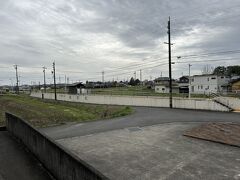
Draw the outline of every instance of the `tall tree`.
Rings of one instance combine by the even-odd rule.
[[[135,85],[139,85],[140,84],[140,80],[138,79],[135,80]]]
[[[223,66],[219,66],[215,68],[213,72],[214,75],[226,75],[227,73],[227,68]]]
[[[240,66],[228,66],[227,69],[227,75],[230,76],[239,76],[240,74]]]
[[[135,86],[135,81],[133,77],[132,77],[129,82],[129,85],[134,86]]]

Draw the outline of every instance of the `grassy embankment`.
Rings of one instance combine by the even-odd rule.
[[[14,114],[26,120],[36,127],[43,127],[60,124],[64,124],[68,122],[79,122],[92,121],[102,119],[106,119],[123,116],[127,115],[132,113],[132,108],[125,106],[118,106],[100,105],[84,104],[78,103],[64,102],[58,101],[56,102],[52,100],[44,100],[33,98],[26,96],[14,96],[7,95],[5,96],[0,96],[0,125],[4,125],[4,113],[9,112]]]

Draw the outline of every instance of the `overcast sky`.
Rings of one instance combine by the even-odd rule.
[[[188,63],[192,64],[192,74],[200,74],[204,66],[233,65],[239,65],[240,39],[240,0],[128,0],[5,0],[0,0],[0,85],[15,83],[15,71],[12,64],[19,64],[20,83],[43,82],[42,65],[47,67],[46,74],[48,83],[52,82],[52,62],[55,61],[58,81],[64,82],[65,75],[72,81],[101,80],[101,72],[105,71],[105,80],[128,80],[136,72],[139,79],[139,70],[142,69],[143,79],[157,78],[161,75],[168,76],[168,48],[164,43],[167,39],[167,24],[168,16],[171,16],[172,38],[172,58],[175,63],[173,67],[173,75],[176,79],[183,74],[188,75]],[[213,53],[210,56],[192,57],[183,57],[189,55],[199,55]],[[222,61],[209,61],[217,59],[227,59]],[[224,51],[229,53],[214,53]],[[183,56],[178,60],[176,56]],[[202,60],[206,62],[193,62]]]

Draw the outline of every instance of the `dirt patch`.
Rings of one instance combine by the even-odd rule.
[[[182,135],[186,136],[201,139],[216,142],[226,144],[228,145],[240,147],[240,124],[238,123],[207,123],[191,129],[187,131]]]

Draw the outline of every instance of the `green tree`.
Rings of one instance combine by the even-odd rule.
[[[134,86],[139,85],[140,84],[140,80],[138,79],[134,80],[134,78],[132,77],[129,82],[129,85]]]
[[[228,66],[227,69],[227,75],[230,76],[236,76],[234,75],[239,76],[240,74],[240,66]]]
[[[140,84],[140,80],[138,79],[135,80],[135,85],[139,85]]]
[[[134,86],[135,86],[135,81],[133,77],[132,77],[129,82],[129,85]]]
[[[224,66],[219,66],[215,68],[213,72],[214,75],[226,75],[227,73],[227,68]]]

